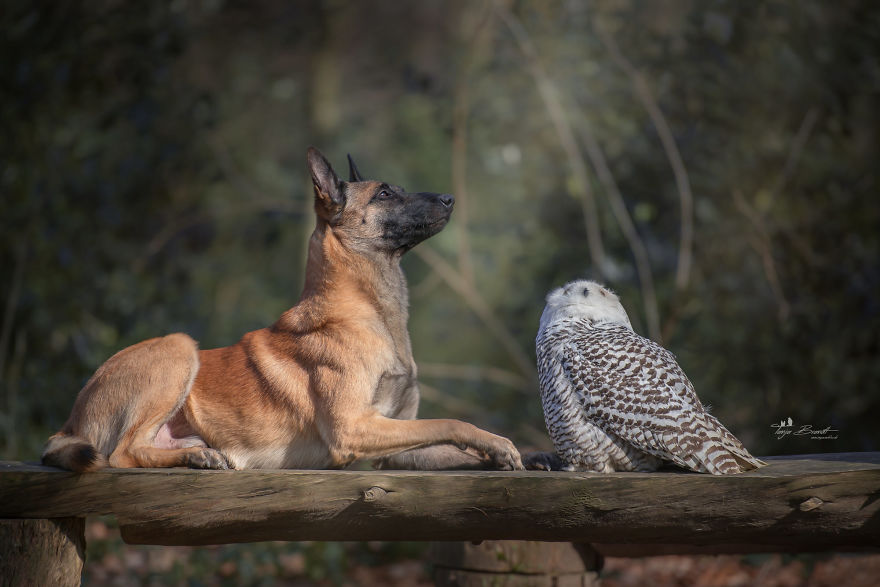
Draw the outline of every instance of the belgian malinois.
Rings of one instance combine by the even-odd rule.
[[[363,180],[350,157],[350,181],[340,181],[325,157],[314,148],[308,150],[308,164],[314,186],[317,223],[309,243],[305,284],[301,299],[270,327],[245,334],[236,345],[200,351],[192,338],[179,333],[138,343],[117,353],[104,363],[81,390],[65,426],[48,440],[42,463],[82,472],[108,467],[281,468],[342,468],[360,459],[376,459],[378,467],[432,469],[455,468],[522,469],[519,453],[510,441],[458,420],[416,420],[419,395],[408,330],[408,289],[399,261],[404,253],[445,226],[453,210],[453,195],[409,192],[384,182]]]

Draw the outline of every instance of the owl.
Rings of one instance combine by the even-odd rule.
[[[541,395],[546,424],[564,470],[604,472],[623,471],[653,471],[666,461],[694,471],[720,475],[737,473],[766,464],[751,455],[737,438],[703,407],[692,384],[669,351],[634,332],[624,309],[615,293],[595,282],[580,280],[552,291],[548,296],[536,340]]]

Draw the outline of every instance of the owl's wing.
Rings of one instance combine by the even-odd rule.
[[[563,352],[563,367],[590,420],[604,429],[648,453],[697,471],[713,471],[711,447],[723,444],[719,433],[710,421],[690,382],[669,351],[622,326],[581,329],[567,343]]]

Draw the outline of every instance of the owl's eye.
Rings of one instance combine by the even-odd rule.
[[[590,293],[590,292],[589,288],[584,288],[582,293],[584,297],[588,297]]]

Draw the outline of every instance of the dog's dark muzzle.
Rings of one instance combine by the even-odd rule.
[[[445,194],[426,192],[419,192],[421,193],[410,194],[412,199],[408,207],[412,213],[414,219],[420,216],[423,218],[429,218],[435,221],[442,219],[448,220],[454,207],[455,199],[452,194]]]
[[[455,199],[453,195],[424,192],[407,194],[404,205],[394,210],[385,220],[383,224],[383,240],[392,248],[396,250],[408,250],[423,240],[430,237],[439,232],[444,228],[450,217],[454,206]]]
[[[447,209],[450,213],[454,206],[455,200],[454,196],[451,194],[441,194],[429,192],[419,192],[421,193],[410,194],[413,198],[421,200],[431,205],[438,205],[443,209]]]

